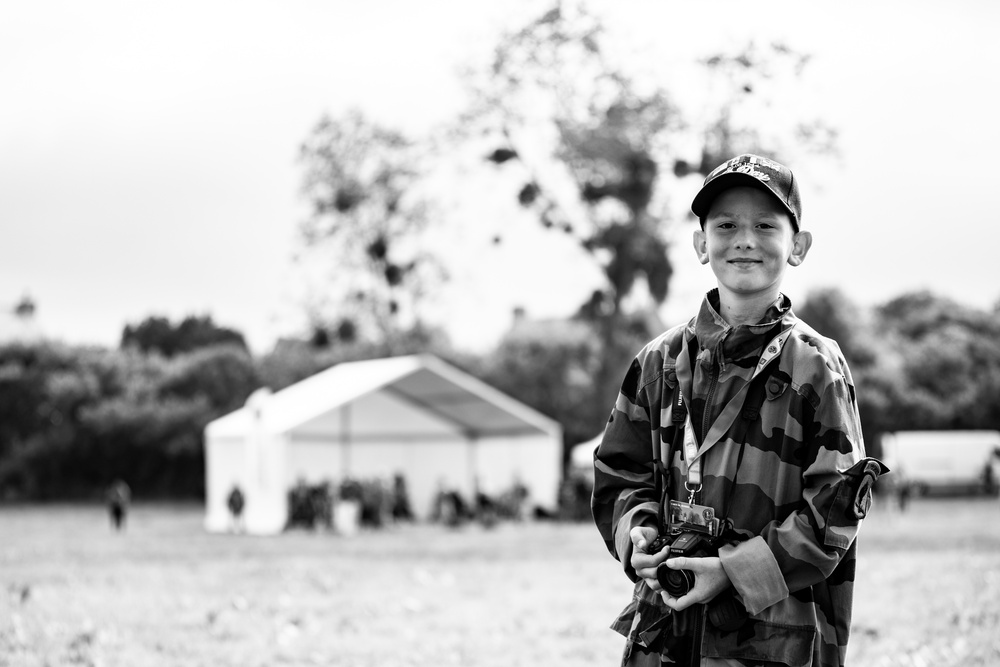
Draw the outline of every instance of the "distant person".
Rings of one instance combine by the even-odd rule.
[[[787,267],[802,264],[813,241],[810,232],[803,229],[798,181],[785,165],[748,153],[726,161],[709,174],[690,207],[701,223],[693,238],[696,255],[715,275],[718,287],[707,293],[696,316],[649,342],[630,364],[595,457],[594,518],[608,548],[635,584],[632,600],[611,627],[627,637],[622,665],[808,665],[832,667],[844,664],[850,627],[858,529],[871,504],[871,486],[886,469],[879,461],[866,457],[852,377],[837,343],[818,334],[794,315],[790,299],[779,291]]]
[[[905,469],[899,465],[894,471],[890,478],[894,479],[894,488],[898,509],[901,513],[905,513],[908,508],[914,489],[914,485],[905,474]]]
[[[913,484],[905,479],[899,484],[897,491],[898,501],[898,507],[901,513],[905,513],[908,508],[913,492]]]
[[[496,500],[487,494],[480,491],[475,492],[475,515],[480,524],[487,528],[491,528],[495,526],[499,519],[499,513]]]
[[[131,492],[130,488],[126,482],[120,479],[116,479],[108,488],[106,492],[106,499],[112,528],[117,532],[124,530],[131,499]]]
[[[230,514],[232,528],[234,532],[243,532],[244,528],[243,519],[243,512],[245,504],[245,497],[239,485],[234,485],[227,498],[227,504]]]
[[[392,504],[391,512],[392,518],[396,521],[409,521],[413,520],[413,513],[410,504],[406,481],[404,476],[400,474],[396,474],[393,479]]]
[[[466,513],[465,503],[458,492],[450,489],[439,482],[439,487],[434,500],[434,508],[432,512],[432,517],[435,521],[439,521],[449,527],[457,527],[461,525],[465,517]]]

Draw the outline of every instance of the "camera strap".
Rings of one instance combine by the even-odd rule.
[[[671,397],[673,434],[670,446],[663,457],[662,442],[654,464],[659,501],[659,505],[657,521],[660,534],[664,534],[666,530],[666,520],[665,513],[668,500],[671,481],[670,470],[674,454],[682,445],[685,428],[684,426],[688,413],[680,391],[679,384],[675,384]]]
[[[689,494],[688,504],[694,503],[696,493],[702,488],[702,456],[728,433],[739,414],[744,413],[751,386],[758,385],[762,397],[765,379],[758,380],[774,360],[778,358],[794,327],[793,326],[775,336],[765,347],[750,379],[728,403],[711,427],[700,447],[697,441],[690,414],[686,416],[684,431],[682,450],[685,467],[685,487]],[[741,463],[747,423],[746,418],[740,434],[741,448],[737,466]],[[762,402],[761,397],[755,406],[751,406],[754,420]]]

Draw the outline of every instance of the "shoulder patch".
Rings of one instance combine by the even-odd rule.
[[[850,509],[855,519],[861,519],[865,518],[872,504],[872,489],[879,476],[888,470],[879,460],[869,458],[861,461],[849,471],[857,479],[853,501]]]

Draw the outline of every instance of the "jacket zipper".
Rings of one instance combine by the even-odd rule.
[[[709,390],[706,399],[703,415],[702,423],[701,442],[703,443],[707,436],[711,425],[710,420],[714,396],[716,391],[720,373],[716,365],[712,362],[711,366],[712,368],[710,378]]]
[[[692,667],[698,667],[701,663],[702,646],[704,639],[705,623],[707,608],[706,604],[699,604],[697,607],[694,629],[694,634],[691,652],[691,663]]]

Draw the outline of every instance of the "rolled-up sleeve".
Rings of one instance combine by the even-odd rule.
[[[758,536],[748,541],[720,548],[719,555],[722,564],[734,587],[741,597],[749,613],[756,614],[770,606],[786,598],[789,593],[784,576],[773,554],[764,539]]]

